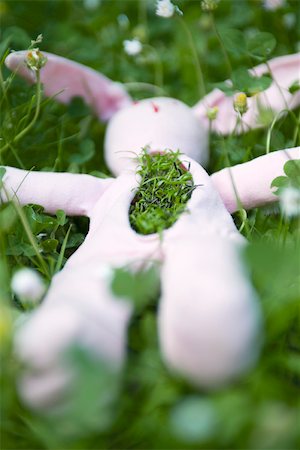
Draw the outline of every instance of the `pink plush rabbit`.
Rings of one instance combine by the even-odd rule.
[[[21,382],[23,399],[36,408],[48,408],[59,400],[73,374],[62,363],[62,355],[69,345],[77,343],[118,368],[123,364],[126,350],[126,333],[133,306],[126,300],[113,297],[103,266],[118,267],[130,264],[137,270],[144,262],[156,260],[161,263],[161,296],[159,308],[159,334],[162,357],[169,367],[198,386],[206,388],[218,387],[247,370],[255,361],[259,351],[261,315],[257,299],[239,256],[244,239],[238,232],[230,215],[241,206],[246,209],[274,202],[276,198],[270,187],[272,180],[283,173],[283,165],[289,159],[300,158],[299,147],[271,153],[244,164],[221,170],[210,177],[202,167],[208,160],[208,128],[207,109],[217,106],[220,112],[212,125],[215,132],[225,134],[233,131],[236,121],[231,99],[217,89],[192,108],[175,99],[169,98],[148,99],[134,103],[120,85],[79,64],[51,54],[45,54],[49,60],[40,73],[46,96],[56,95],[57,100],[67,103],[75,96],[82,96],[101,120],[109,120],[105,142],[106,162],[117,178],[100,179],[87,175],[60,173],[31,172],[7,167],[1,196],[3,200],[15,198],[23,205],[33,202],[42,205],[49,214],[63,208],[68,215],[84,215],[90,217],[90,229],[85,241],[67,262],[63,270],[55,275],[43,303],[17,333],[16,348],[19,356],[29,367]],[[162,242],[157,234],[139,235],[130,227],[128,214],[139,180],[136,174],[136,158],[132,157],[133,152],[137,153],[146,146],[152,151],[180,150],[182,164],[189,168],[195,184],[200,186],[194,191],[187,205],[189,214],[183,213],[174,225],[164,232]],[[277,112],[300,103],[299,92],[292,96],[287,89],[299,76],[299,54],[274,59],[269,62],[274,82],[265,92],[250,99],[248,112],[242,118],[247,127],[256,127],[258,107],[271,107]],[[34,76],[24,63],[27,52],[15,52],[6,58],[6,65],[33,83]],[[255,75],[269,71],[264,64],[254,69]]]

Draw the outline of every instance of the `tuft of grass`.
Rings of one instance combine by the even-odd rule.
[[[192,176],[179,159],[180,151],[175,152],[169,151],[165,153],[148,153],[146,148],[139,158],[140,165],[137,172],[141,177],[139,188],[131,204],[129,213],[130,223],[133,229],[139,233],[145,235],[158,232],[159,233],[173,225],[181,214],[186,210],[186,205],[195,187]]]

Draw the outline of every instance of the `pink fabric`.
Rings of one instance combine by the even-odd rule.
[[[161,265],[162,294],[159,309],[159,333],[162,356],[168,367],[184,376],[194,384],[207,388],[216,387],[234,378],[251,366],[257,357],[261,322],[260,313],[255,293],[239,259],[239,252],[245,241],[238,232],[229,213],[237,208],[228,168],[210,177],[201,166],[187,156],[181,156],[183,164],[190,169],[196,187],[188,204],[188,209],[170,229],[165,231],[163,240],[156,234],[143,237],[130,228],[128,212],[139,181],[136,173],[136,160],[126,156],[130,151],[137,155],[146,144],[152,150],[179,149],[204,162],[207,156],[206,107],[219,105],[220,111],[214,126],[216,131],[226,133],[232,131],[235,119],[231,100],[215,90],[194,108],[199,123],[191,109],[175,99],[149,99],[132,106],[124,91],[101,75],[78,64],[47,53],[48,61],[41,73],[46,95],[56,95],[60,89],[65,89],[58,99],[66,103],[75,95],[82,95],[102,119],[107,119],[120,109],[109,125],[105,144],[107,161],[114,172],[121,173],[116,179],[102,180],[86,175],[37,173],[8,168],[4,181],[5,188],[0,193],[2,200],[15,197],[22,204],[29,202],[41,204],[50,214],[61,208],[71,215],[86,215],[90,217],[90,229],[85,241],[67,262],[63,270],[55,275],[42,305],[17,332],[16,350],[29,369],[20,382],[20,388],[24,399],[34,407],[46,409],[59,401],[72,376],[61,360],[65,351],[70,344],[79,344],[118,369],[122,365],[126,355],[126,332],[132,309],[131,304],[124,299],[114,298],[105,272],[107,268],[128,265],[134,270],[156,259]],[[245,209],[276,200],[270,189],[271,180],[281,174],[286,157],[285,152],[277,152],[231,169],[239,195]],[[299,60],[297,54],[270,61],[273,74],[283,88],[286,101],[294,107],[298,102],[298,95],[291,97],[285,91],[294,79]],[[7,57],[6,64],[33,83],[32,73],[23,65],[25,52],[17,52]],[[275,86],[266,92],[275,108],[283,109],[280,94]],[[256,107],[253,99],[247,119],[250,126],[256,126]],[[297,148],[287,151],[292,158],[298,158]]]
[[[279,57],[269,61],[269,66],[271,70],[272,76],[275,81],[268,89],[263,92],[248,99],[248,110],[243,116],[243,130],[240,126],[235,130],[238,132],[247,131],[252,128],[260,127],[262,125],[258,123],[259,107],[270,108],[276,113],[287,108],[293,109],[300,104],[300,90],[293,95],[288,92],[288,89],[292,83],[300,80],[300,53],[297,54]],[[194,112],[197,118],[208,128],[209,123],[206,114],[208,108],[217,107],[219,109],[217,117],[212,123],[212,129],[216,132],[222,134],[229,134],[235,129],[237,118],[237,114],[234,110],[233,105],[233,97],[227,96],[219,89],[215,89],[194,106]],[[250,71],[253,75],[261,76],[269,71],[267,65],[263,64],[256,67]]]
[[[79,344],[100,358],[104,358],[112,367],[120,368],[125,358],[127,327],[132,307],[127,301],[114,297],[110,290],[108,280],[103,274],[107,267],[117,267],[132,263],[135,270],[144,263],[159,257],[159,235],[141,236],[132,230],[129,223],[128,212],[134,193],[132,189],[136,187],[138,182],[135,172],[122,175],[111,184],[111,180],[100,180],[90,176],[66,174],[30,173],[31,181],[18,187],[19,182],[27,175],[27,171],[8,168],[4,181],[5,190],[1,190],[1,198],[7,199],[6,192],[18,191],[18,199],[21,203],[29,201],[42,204],[47,212],[53,212],[57,208],[64,208],[71,214],[86,214],[90,216],[90,230],[83,244],[69,259],[64,269],[55,276],[41,307],[21,326],[16,338],[16,351],[19,356],[30,368],[20,381],[20,389],[23,397],[30,406],[40,409],[52,408],[61,391],[67,388],[72,374],[61,375],[63,364],[63,354],[71,344]],[[75,190],[76,200],[70,195],[73,186]],[[43,179],[45,184],[38,184]]]
[[[171,149],[175,151],[178,149],[185,154],[197,161],[202,165],[206,165],[208,161],[208,135],[206,130],[196,118],[193,113],[192,109],[178,100],[170,98],[162,97],[142,100],[119,111],[110,121],[107,130],[105,138],[105,152],[106,162],[114,174],[120,174],[124,168],[129,167],[130,163],[146,145],[150,150],[163,149]]]
[[[217,118],[212,124],[213,130],[223,134],[227,134],[233,131],[236,125],[237,115],[233,108],[233,97],[226,97],[219,89],[214,90],[192,108],[175,99],[169,98],[158,98],[148,99],[133,103],[121,85],[114,83],[95,71],[77,63],[55,55],[44,53],[48,58],[46,65],[41,71],[41,77],[47,97],[57,95],[57,99],[67,104],[73,96],[82,96],[88,104],[92,106],[102,120],[112,119],[109,124],[105,140],[105,154],[108,165],[115,175],[120,174],[124,168],[129,166],[131,160],[146,146],[153,150],[158,148],[165,149],[180,150],[203,165],[207,165],[208,157],[208,120],[206,116],[207,108],[218,106],[219,110]],[[270,107],[277,113],[286,107],[293,108],[300,104],[300,91],[291,96],[288,91],[289,86],[295,81],[299,80],[300,62],[299,53],[273,59],[269,63],[274,78],[279,85],[280,90],[274,82],[270,88],[260,94],[248,99],[249,110],[243,117],[243,127],[237,127],[237,132],[246,131],[250,128],[260,126],[257,122],[259,107]],[[6,65],[12,70],[18,73],[30,82],[34,82],[34,74],[25,65],[26,52],[16,52],[10,54],[5,61]],[[252,73],[260,75],[269,71],[265,64],[253,68]]]
[[[164,260],[161,273],[162,289],[159,311],[159,334],[162,354],[165,361],[170,368],[201,388],[215,388],[226,383],[241,374],[251,366],[258,357],[261,326],[261,315],[256,296],[240,259],[240,251],[245,242],[237,230],[209,176],[197,163],[190,161],[190,171],[197,186],[188,204],[188,212],[182,215],[174,225],[164,233],[163,248]],[[187,158],[183,155],[182,160],[185,165]]]
[[[250,209],[256,207],[265,205],[277,201],[278,197],[274,195],[271,185],[273,179],[278,176],[285,175],[283,169],[284,164],[290,159],[300,159],[300,147],[288,149],[271,153],[252,160],[252,161],[229,168],[226,168],[212,175],[212,180],[214,185],[219,192],[228,211],[232,213],[238,209],[237,195],[244,209]]]
[[[239,249],[243,242],[208,175],[200,165],[184,155],[180,157],[185,166],[189,167],[195,183],[200,185],[194,191],[187,210],[171,228],[165,231],[163,243],[157,234],[146,236],[139,235],[130,227],[128,214],[129,208],[139,181],[135,171],[126,171],[114,181],[109,180],[104,189],[95,189],[88,176],[86,186],[92,190],[86,192],[87,197],[92,194],[93,200],[84,208],[90,216],[90,230],[83,244],[68,260],[64,269],[53,278],[49,291],[41,306],[17,333],[16,349],[20,357],[31,369],[19,383],[23,397],[33,408],[52,408],[54,400],[68,383],[73,374],[62,375],[62,357],[69,345],[77,343],[117,367],[121,366],[125,358],[126,332],[132,309],[131,304],[124,300],[114,298],[109,288],[109,281],[103,274],[103,266],[116,267],[128,265],[134,270],[154,260],[162,262],[162,296],[159,317],[159,331],[163,357],[168,365],[194,383],[206,387],[216,386],[228,381],[246,369],[255,359],[258,347],[253,344],[257,339],[260,319],[255,295],[239,261]],[[48,211],[54,208],[55,191],[51,188],[43,192],[43,202],[34,182],[28,185],[24,198],[20,187],[20,198],[24,201],[29,198],[33,203],[37,198]],[[19,170],[8,170],[7,180],[14,188],[22,177]],[[85,183],[79,183],[82,188],[80,201],[84,203]],[[189,319],[189,328],[182,314],[183,304]],[[44,184],[49,188],[51,179],[50,174],[43,174],[49,182]],[[222,314],[226,315],[232,322],[221,320]],[[68,179],[70,174],[57,174]],[[214,256],[219,259],[218,264],[213,263]],[[56,191],[61,193],[62,182]],[[205,328],[203,322],[210,317]],[[223,309],[218,311],[223,300]],[[232,326],[237,321],[242,325]],[[51,337],[55,328],[55,339]],[[33,389],[37,382],[38,390]],[[75,187],[80,175],[76,177]],[[215,278],[222,281],[215,283]],[[180,316],[184,320],[175,319]]]
[[[202,388],[215,388],[235,378],[252,366],[258,355],[261,326],[261,315],[255,293],[242,269],[242,262],[239,257],[238,235],[236,241],[214,232],[208,234],[199,232],[199,228],[185,230],[186,232],[166,245],[166,256],[162,270],[162,294],[159,315],[159,330],[162,354],[169,367],[196,385]],[[201,226],[210,226],[209,221]]]
[[[1,196],[5,201],[6,192],[17,193],[20,202],[41,203],[47,211],[54,212],[55,208],[64,208],[71,214],[87,214],[90,218],[90,230],[84,242],[66,263],[65,268],[54,277],[42,305],[17,333],[16,348],[20,358],[31,368],[20,381],[22,396],[33,408],[50,409],[73,377],[71,372],[62,373],[63,355],[69,345],[77,343],[117,368],[123,364],[126,350],[126,332],[132,308],[126,300],[115,299],[109,288],[109,280],[103,274],[103,268],[129,265],[134,270],[154,260],[162,262],[162,294],[159,311],[159,328],[162,356],[169,367],[197,385],[208,388],[216,387],[229,381],[245,371],[256,359],[259,347],[260,314],[255,294],[239,259],[239,251],[244,242],[224,205],[218,192],[224,192],[224,183],[219,184],[216,190],[214,177],[209,177],[202,167],[183,154],[181,161],[190,171],[197,186],[188,204],[188,209],[171,228],[165,231],[163,242],[157,234],[141,236],[130,228],[128,212],[139,181],[134,170],[126,171],[115,180],[100,180],[86,175],[29,173],[31,183],[23,181],[28,172],[8,168]],[[257,201],[269,196],[269,180],[281,173],[285,159],[283,150],[239,166],[245,167],[250,184],[260,183]],[[288,151],[290,157],[297,157],[296,148]],[[266,170],[268,183],[260,184]],[[72,203],[72,189],[75,189],[76,202]],[[257,168],[265,157],[261,173]],[[245,183],[246,175],[242,174],[241,178]],[[251,164],[254,170],[247,172]],[[55,339],[51,337],[55,328]],[[37,382],[38,390],[33,389]]]
[[[27,171],[10,167],[5,167],[6,171],[4,178],[5,189],[0,192],[0,200],[16,199],[22,205],[33,203],[45,206],[46,213],[54,214],[59,209],[63,209],[67,215],[85,215],[89,216],[91,210],[96,202],[111,183],[113,179],[101,179],[88,175],[65,173],[37,172],[31,171]]]
[[[94,110],[101,120],[105,121],[111,118],[113,114],[123,107],[128,105],[132,102],[122,85],[111,81],[103,75],[85,66],[67,59],[45,52],[42,53],[48,58],[46,65],[41,70],[41,80],[44,86],[44,91],[46,96],[55,96],[57,100],[63,103],[67,103],[75,96],[81,96]],[[9,69],[18,73],[31,83],[35,82],[34,73],[26,67],[25,60],[27,54],[26,50],[12,53],[6,58],[5,63]]]

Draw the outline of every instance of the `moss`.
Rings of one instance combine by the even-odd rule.
[[[195,187],[193,181],[192,176],[179,159],[180,151],[174,152],[170,151],[163,153],[155,153],[149,154],[145,149],[139,158],[140,165],[137,172],[141,177],[139,188],[132,202],[129,213],[130,223],[133,229],[139,233],[145,235],[158,232],[159,233],[173,225],[181,214],[186,210],[186,205]]]

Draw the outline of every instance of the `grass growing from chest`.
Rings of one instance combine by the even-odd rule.
[[[145,235],[158,232],[159,233],[173,225],[183,211],[185,211],[187,202],[191,196],[194,186],[192,176],[179,159],[180,152],[155,153],[149,154],[145,150],[139,158],[140,165],[137,172],[141,178],[139,188],[131,204],[129,215],[130,223],[133,229],[139,233]]]

